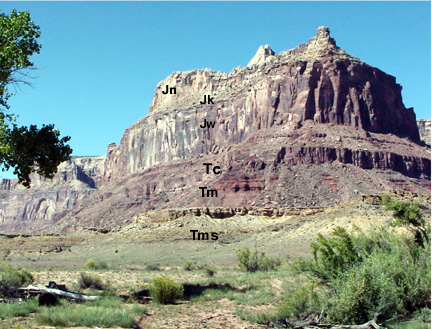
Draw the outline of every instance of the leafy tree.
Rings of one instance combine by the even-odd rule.
[[[21,12],[13,10],[10,16],[0,12],[0,105],[5,109],[0,111],[0,165],[6,170],[13,168],[20,182],[25,186],[30,187],[30,174],[34,172],[51,179],[57,171],[57,167],[60,163],[69,159],[72,152],[71,148],[66,144],[71,138],[67,136],[60,139],[60,132],[51,125],[43,125],[40,130],[34,125],[27,127],[19,127],[16,123],[16,117],[8,111],[10,107],[8,101],[13,94],[9,92],[8,86],[12,85],[16,86],[22,83],[29,84],[25,80],[28,70],[34,69],[34,65],[30,60],[30,56],[40,52],[41,46],[37,41],[40,36],[39,26],[31,20],[29,11]]]

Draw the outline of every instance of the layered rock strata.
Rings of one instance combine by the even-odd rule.
[[[418,119],[417,122],[418,127],[420,136],[420,139],[428,145],[430,146],[431,144],[431,119],[426,120],[424,119]]]
[[[167,162],[182,160],[229,146],[243,141],[254,133],[271,127],[289,124],[291,129],[297,129],[309,120],[319,123],[328,123],[353,127],[371,132],[390,133],[419,142],[419,135],[413,108],[406,109],[402,102],[401,89],[395,78],[347,54],[336,45],[327,28],[321,27],[308,44],[274,55],[268,50],[259,51],[252,61],[258,63],[244,68],[239,67],[228,73],[212,71],[208,69],[174,73],[158,84],[150,108],[150,114],[128,128],[123,135],[119,147],[112,146],[109,150],[104,178],[109,179]],[[199,125],[205,119],[216,122],[215,129],[200,129]],[[199,104],[205,94],[214,96],[214,104],[206,105]],[[167,86],[176,88],[176,94],[162,94]]]
[[[238,67],[229,73],[211,71],[207,69],[173,73],[157,85],[148,115],[126,129],[119,145],[109,144],[106,159],[100,158],[92,174],[72,181],[85,182],[85,192],[65,205],[66,196],[61,198],[48,208],[37,206],[37,202],[27,199],[26,203],[36,210],[23,213],[24,205],[15,204],[4,211],[3,223],[49,218],[57,220],[56,228],[69,230],[84,226],[99,227],[119,227],[130,222],[136,216],[152,210],[185,207],[225,207],[290,208],[327,206],[356,199],[362,194],[377,194],[387,190],[400,190],[430,194],[430,149],[421,143],[413,108],[406,108],[402,102],[401,89],[395,78],[361,61],[342,50],[330,36],[328,28],[320,27],[307,44],[275,54],[269,46],[260,47],[247,67]],[[52,185],[35,180],[35,187],[50,186],[51,191],[57,191],[66,174],[59,172]],[[221,175],[205,174],[204,162],[220,166]],[[219,192],[217,197],[202,197],[202,186]],[[3,193],[3,200],[12,200],[19,189]],[[3,182],[4,189],[12,189],[10,182]],[[202,128],[204,120],[212,124]]]
[[[62,163],[58,168],[57,173],[53,179],[49,179],[43,178],[38,175],[31,175],[32,189],[27,189],[18,184],[17,179],[2,179],[0,186],[0,221],[2,230],[6,230],[10,227],[15,230],[19,228],[28,229],[32,223],[40,227],[45,227],[58,217],[60,217],[72,209],[81,201],[94,191],[100,184],[101,173],[105,160],[105,156],[98,157],[74,157],[69,161]]]

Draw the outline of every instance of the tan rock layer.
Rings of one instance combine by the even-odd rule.
[[[402,102],[401,89],[395,78],[348,55],[337,47],[327,33],[319,30],[318,36],[305,46],[301,46],[291,51],[268,57],[261,65],[233,69],[231,73],[215,72],[207,69],[184,72],[175,72],[157,86],[150,108],[150,113],[125,131],[119,146],[110,145],[103,177],[105,181],[163,163],[182,160],[241,142],[256,132],[264,129],[287,124],[293,129],[301,127],[306,120],[361,128],[366,131],[381,133],[390,133],[419,142],[419,135],[413,108],[406,109]],[[215,122],[215,128],[203,129],[199,127],[204,119]],[[205,95],[212,95],[215,104],[199,104]],[[167,86],[176,88],[176,94],[162,94]]]
[[[359,198],[359,194],[378,194],[386,190],[397,190],[430,193],[430,148],[422,146],[413,108],[406,109],[402,102],[401,87],[392,76],[364,63],[337,47],[327,28],[321,26],[307,44],[276,54],[267,46],[261,48],[246,68],[238,67],[229,73],[211,71],[207,69],[173,73],[157,85],[150,109],[150,113],[126,130],[119,145],[109,144],[106,157],[76,158],[60,167],[59,172],[52,181],[33,176],[33,190],[23,190],[14,181],[3,180],[0,185],[0,229],[17,230],[63,229],[72,230],[82,227],[113,228],[129,223],[133,217],[149,211],[182,207],[215,207],[271,209],[327,206]],[[205,175],[203,165],[206,161],[222,167],[221,175]],[[198,187],[206,187],[218,191],[218,197],[203,198]],[[199,104],[205,96],[212,97],[214,104]],[[214,123],[214,128],[200,128],[204,120]],[[228,210],[221,210],[219,216],[225,216]],[[167,87],[175,92],[163,94]],[[427,124],[421,130],[423,136]]]

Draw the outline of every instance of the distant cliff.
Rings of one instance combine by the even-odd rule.
[[[126,129],[119,145],[109,144],[106,157],[90,158],[77,158],[62,167],[52,182],[35,179],[33,190],[22,190],[9,181],[2,182],[3,227],[21,230],[28,228],[31,221],[56,221],[55,229],[69,230],[82,226],[117,227],[131,221],[133,217],[151,210],[203,206],[279,208],[325,206],[355,199],[362,194],[380,193],[387,190],[401,190],[430,194],[430,148],[422,146],[414,110],[402,104],[401,89],[395,78],[342,51],[330,36],[328,28],[320,27],[307,44],[275,54],[269,46],[261,46],[246,67],[237,67],[229,73],[212,71],[207,69],[173,73],[157,85],[148,115]]]
[[[17,179],[3,179],[0,183],[0,222],[5,228],[10,224],[14,227],[25,227],[29,224],[28,221],[43,221],[50,222],[56,218],[56,215],[62,214],[74,208],[78,202],[90,194],[100,185],[101,173],[105,159],[105,155],[98,157],[74,157],[69,161],[63,163],[58,167],[58,171],[53,179],[47,179],[35,174],[31,176],[32,184],[32,188],[28,189],[18,184]]]
[[[427,120],[423,119],[418,119],[417,122],[418,127],[420,136],[420,139],[430,146],[431,144],[431,119]]]

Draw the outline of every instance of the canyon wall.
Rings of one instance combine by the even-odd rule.
[[[208,69],[174,73],[158,84],[150,108],[150,114],[128,128],[123,135],[119,146],[112,146],[108,154],[104,179],[110,179],[163,163],[180,160],[226,148],[233,144],[242,142],[250,135],[262,129],[288,124],[294,129],[301,127],[306,120],[322,123],[350,126],[377,133],[390,133],[419,142],[419,135],[413,108],[406,109],[402,102],[401,89],[395,78],[347,54],[337,46],[326,28],[319,28],[316,37],[311,39],[309,43],[276,55],[269,49],[260,48],[248,67],[238,67],[229,73],[212,71]],[[215,122],[215,128],[203,129],[199,127],[204,120]],[[205,94],[211,96],[214,104],[200,104]],[[163,94],[167,87],[176,89],[176,93]]]
[[[207,69],[173,73],[157,85],[148,114],[125,130],[119,145],[109,144],[106,157],[76,157],[62,165],[52,181],[33,176],[31,189],[24,189],[8,179],[0,182],[0,230],[56,229],[69,230],[90,226],[107,227],[120,227],[139,215],[152,210],[182,207],[258,207],[266,209],[327,206],[359,198],[361,194],[381,193],[390,190],[402,190],[414,193],[430,193],[430,148],[421,141],[430,129],[430,121],[417,123],[413,109],[404,107],[401,95],[401,87],[393,77],[348,54],[336,45],[327,28],[319,27],[316,36],[298,47],[275,54],[268,45],[260,47],[246,67],[238,67],[227,73]],[[220,174],[205,173],[204,162],[220,167]],[[204,189],[217,191],[211,198],[204,195]]]
[[[32,188],[28,189],[18,184],[17,179],[3,179],[0,183],[0,222],[6,228],[10,222],[15,227],[26,227],[28,222],[38,222],[42,221],[49,222],[55,220],[56,216],[60,216],[75,207],[79,201],[85,198],[100,186],[100,182],[101,174],[105,160],[105,156],[98,157],[74,157],[70,160],[63,163],[58,167],[57,173],[53,179],[47,179],[35,174],[31,175]]]

